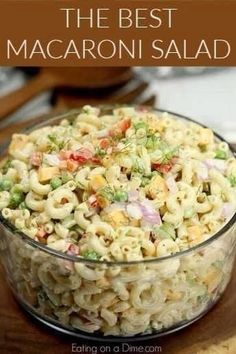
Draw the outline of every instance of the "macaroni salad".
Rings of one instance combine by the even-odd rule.
[[[157,265],[140,265],[103,267],[102,262],[128,262],[165,257],[193,247],[208,239],[224,226],[236,211],[236,161],[225,142],[216,139],[212,131],[193,122],[177,118],[167,113],[156,112],[140,107],[130,107],[114,108],[110,114],[102,114],[98,108],[85,105],[76,119],[63,119],[58,125],[41,127],[27,134],[14,134],[8,150],[8,157],[2,162],[0,176],[0,208],[3,218],[27,236],[52,249],[87,260],[96,260],[102,263],[88,265],[78,262],[69,262],[61,259],[57,261],[40,251],[27,248],[22,253],[22,240],[13,242],[11,248],[20,270],[25,269],[32,275],[23,277],[24,282],[20,286],[22,291],[27,281],[28,292],[41,294],[36,304],[44,312],[47,302],[53,311],[53,316],[62,323],[90,332],[101,331],[107,335],[132,335],[168,327],[195,316],[202,311],[208,300],[217,295],[213,292],[221,283],[223,262],[229,249],[221,244],[205,253],[185,257],[182,263],[176,258]]]

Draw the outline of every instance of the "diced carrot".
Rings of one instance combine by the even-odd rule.
[[[76,171],[78,167],[78,163],[70,159],[68,159],[67,162],[67,170],[70,172],[74,172]]]
[[[99,145],[100,145],[101,148],[106,150],[110,145],[110,143],[109,139],[106,138],[101,140]]]
[[[164,164],[153,164],[152,166],[153,170],[156,170],[162,173],[166,173],[170,171],[173,165],[171,164],[173,163],[168,162],[170,163]]]
[[[131,120],[130,118],[126,118],[122,120],[118,125],[121,131],[124,132],[131,126]]]
[[[113,126],[113,128],[109,131],[109,135],[112,136],[122,135],[131,125],[131,120],[130,118],[126,118],[124,119]]]
[[[93,157],[88,161],[90,161],[95,164],[101,165],[101,159],[100,159],[97,157]]]
[[[30,157],[30,162],[33,166],[38,167],[40,166],[42,162],[43,156],[42,152],[33,152]]]
[[[86,148],[80,148],[80,149],[76,151],[71,153],[70,158],[80,163],[83,163],[89,160],[93,157],[93,155],[92,151]]]
[[[72,153],[72,151],[70,150],[65,151],[67,150],[61,150],[59,154],[59,156],[61,160],[65,160],[69,159]]]
[[[59,167],[62,169],[66,169],[72,172],[76,171],[78,167],[78,165],[83,164],[89,162],[97,164],[101,164],[101,160],[96,157],[94,157],[92,151],[87,148],[82,147],[78,150],[74,151],[69,150],[67,151],[61,150],[60,154],[59,154],[61,161]]]

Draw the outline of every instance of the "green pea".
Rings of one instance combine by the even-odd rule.
[[[73,177],[70,173],[66,172],[63,172],[61,176],[62,184],[66,183],[71,180],[73,179]]]
[[[4,179],[0,181],[0,190],[3,191],[8,191],[12,188],[12,184],[13,185],[11,180],[7,179]]]
[[[24,210],[25,209],[29,209],[26,204],[25,201],[21,202],[19,205],[19,209]]]
[[[159,138],[156,136],[152,134],[152,135],[147,138],[146,144],[146,148],[149,149],[155,149],[157,146],[159,142]]]
[[[89,250],[85,251],[85,252],[81,254],[84,258],[93,260],[97,260],[101,257],[94,251],[92,250]]]
[[[154,146],[153,139],[149,137],[147,140],[146,144],[146,148],[148,149],[152,149]]]
[[[147,126],[146,122],[142,121],[137,122],[135,125],[134,123],[134,127],[136,130],[141,129],[146,129],[147,127]]]
[[[114,196],[114,200],[118,202],[124,202],[128,200],[128,196],[127,192],[122,190],[119,190],[115,192]]]
[[[21,202],[23,202],[24,198],[24,197],[23,193],[18,193],[14,192],[16,193],[11,193],[10,197],[10,201],[9,205],[11,208],[15,208],[18,207]]]
[[[12,194],[17,193],[21,193],[22,194],[23,193],[22,186],[20,184],[16,184],[11,188],[11,192]]]
[[[50,184],[53,190],[57,189],[58,188],[62,185],[62,182],[60,178],[56,177],[54,178],[50,181]]]
[[[150,179],[146,177],[144,177],[142,178],[141,187],[145,187],[150,181]]]
[[[96,156],[100,157],[104,157],[106,155],[106,151],[105,150],[98,147],[96,149]]]

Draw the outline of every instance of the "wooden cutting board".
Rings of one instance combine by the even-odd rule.
[[[85,354],[114,353],[126,353],[139,354],[149,353],[176,354],[236,354],[236,265],[235,267],[232,279],[224,295],[217,305],[204,317],[191,326],[172,335],[167,336],[163,338],[150,341],[127,344],[118,344],[113,348],[108,344],[104,344],[99,348],[99,343],[80,341],[77,339],[63,338],[62,335],[53,333],[52,331],[36,323],[21,309],[12,296],[4,277],[3,268],[0,269],[0,354],[68,354],[73,353],[72,348],[72,344],[77,347],[77,353]]]

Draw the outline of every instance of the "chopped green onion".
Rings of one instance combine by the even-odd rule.
[[[187,274],[186,277],[186,279],[189,285],[194,286],[196,285],[196,279],[191,275],[193,274],[189,275],[191,274]]]
[[[102,157],[104,157],[106,155],[106,151],[105,150],[98,147],[97,147],[95,151],[95,156]]]
[[[176,235],[174,226],[169,223],[165,222],[161,225],[161,226],[156,229],[156,233],[159,234],[157,235],[163,239],[170,238],[174,240],[176,239]]]
[[[38,291],[37,296],[39,304],[40,302],[44,302],[49,299],[48,298],[48,297],[44,290],[42,290],[42,289]]]
[[[162,155],[162,157],[160,163],[164,163],[165,164],[169,162],[171,160],[173,156],[177,154],[178,150],[178,148],[176,147],[170,147],[164,140],[158,139],[158,143],[157,146],[160,151],[161,149]]]
[[[67,172],[63,172],[61,175],[61,180],[63,185],[64,184],[73,179],[73,176],[71,174]]]
[[[141,186],[141,187],[145,187],[150,181],[151,180],[147,177],[142,177]]]
[[[147,127],[147,126],[146,122],[142,121],[138,121],[140,122],[134,123],[134,126],[135,130],[142,129],[146,129]]]
[[[224,265],[224,261],[220,260],[216,260],[213,264],[213,266],[214,266],[219,269],[223,269],[222,268]]]
[[[97,193],[97,195],[109,200],[109,201],[113,201],[114,199],[114,190],[109,186],[105,186],[101,188],[100,188]]]
[[[208,289],[207,291],[207,286],[202,284],[203,285],[195,285],[194,293],[197,295],[197,300],[201,303],[205,303],[209,300]]]
[[[141,187],[145,187],[148,183],[149,184],[151,179],[158,174],[157,171],[152,171],[151,173],[140,176],[139,176],[141,179]]]
[[[208,302],[209,298],[209,296],[207,292],[205,294],[201,295],[200,294],[197,298],[198,302],[202,304]]]
[[[85,185],[81,182],[79,181],[77,181],[77,187],[80,189],[86,189]]]
[[[114,200],[118,202],[124,202],[128,200],[128,195],[126,191],[122,190],[117,190],[114,194]]]
[[[148,334],[152,333],[153,332],[153,328],[151,324],[148,324],[145,330],[145,333]]]
[[[60,298],[58,294],[55,294],[49,291],[48,290],[47,294],[49,302],[50,307],[55,308],[59,306],[60,306],[60,300],[59,300]]]
[[[81,111],[81,113],[88,114],[90,113],[90,107],[86,106],[84,106]]]
[[[2,165],[1,169],[3,173],[3,174],[7,173],[8,169],[12,166],[11,165],[12,160],[11,159],[7,159],[3,166]]]
[[[96,260],[100,259],[100,257],[95,251],[91,250],[88,250],[84,252],[80,255],[83,257],[87,259]]]
[[[14,193],[23,193],[23,190],[21,185],[19,184],[15,184],[11,189],[11,193],[13,194]]]
[[[55,134],[50,134],[49,133],[48,138],[51,143],[50,149],[51,148],[53,150],[57,149],[61,150],[64,146],[64,141],[63,141],[59,139],[58,138]]]
[[[236,185],[236,176],[230,175],[228,178],[229,181],[232,187],[235,187]]]
[[[223,159],[223,160],[227,159],[227,152],[223,150],[219,149],[218,148],[215,152],[215,158],[218,159]]]
[[[70,227],[69,228],[70,231],[78,231],[76,230],[80,227],[77,225],[77,224]]]
[[[23,203],[24,198],[24,194],[21,192],[15,192],[10,194],[10,200],[9,204],[10,208],[17,208],[22,201]]]
[[[25,209],[29,209],[25,202],[25,201],[21,202],[19,205],[19,209],[24,210]]]
[[[109,186],[105,186],[105,187],[100,188],[97,193],[97,196],[100,196],[110,201],[111,202],[115,201],[118,202],[124,202],[128,200],[128,195],[126,191],[119,189],[121,190],[116,190],[116,191]]]
[[[132,169],[133,172],[135,172],[139,173],[143,175],[145,174],[145,169],[143,161],[140,159],[136,158],[135,160],[134,158]]]
[[[1,180],[0,183],[0,191],[9,191],[12,187],[13,184],[11,180],[5,178]]]
[[[54,144],[57,144],[57,137],[55,135],[51,134],[50,135],[49,133],[48,138],[50,141],[51,142]]]
[[[169,162],[176,153],[177,149],[175,148],[168,148],[163,150],[162,163],[166,163],[165,164]]]
[[[158,137],[153,134],[154,135],[151,135],[148,137],[145,145],[147,149],[153,149],[157,148],[160,141],[159,137]]]
[[[50,181],[50,184],[53,190],[57,189],[58,188],[62,185],[62,182],[60,178],[56,177],[54,178]]]

